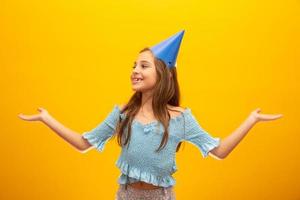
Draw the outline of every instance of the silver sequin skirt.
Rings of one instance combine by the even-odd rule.
[[[119,184],[119,187],[115,197],[115,200],[175,200],[175,194],[173,186],[166,188],[146,189],[138,189],[133,187],[129,185],[128,184],[127,189],[125,189],[125,185],[121,184]]]

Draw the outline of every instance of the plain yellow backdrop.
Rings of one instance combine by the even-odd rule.
[[[274,121],[258,123],[225,160],[216,160],[211,157],[203,159],[198,149],[190,143],[185,143],[175,157],[178,169],[174,176],[176,180],[175,191],[178,200],[200,199],[205,200],[278,200],[293,200],[300,199],[299,101],[300,27],[300,1],[281,1],[195,1],[190,0],[178,1],[95,1],[91,0],[83,1],[11,1],[5,0],[0,2],[0,42],[1,132],[0,199],[63,200],[114,199],[117,188],[117,179],[120,173],[115,163],[121,151],[115,139],[107,143],[104,152],[100,153],[94,149],[82,155],[42,123],[23,121],[16,116],[20,113],[35,114],[38,107],[43,107],[60,122],[80,134],[93,128],[102,121],[115,104],[124,104],[133,93],[129,80],[129,76],[138,53],[143,47],[152,46],[183,29],[186,30],[177,60],[178,75],[182,97],[182,107],[190,107],[201,125],[213,136],[224,138],[233,132],[255,108],[262,108],[262,113],[283,114],[282,118]]]

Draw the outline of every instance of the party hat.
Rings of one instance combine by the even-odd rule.
[[[185,30],[183,30],[177,33],[165,40],[154,46],[150,48],[152,51],[155,57],[159,58],[164,61],[168,68],[176,67],[176,61],[178,53],[180,46]]]

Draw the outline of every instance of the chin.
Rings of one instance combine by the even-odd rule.
[[[141,93],[146,92],[153,90],[151,87],[151,89],[147,88],[143,88],[137,87],[138,88],[132,87],[132,90],[136,92],[143,92]]]
[[[133,85],[132,89],[133,91],[140,92],[146,91],[148,90],[142,87],[134,87]]]
[[[138,92],[142,92],[142,90],[138,88],[132,88],[133,91]]]

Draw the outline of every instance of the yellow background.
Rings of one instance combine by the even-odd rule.
[[[198,199],[209,200],[264,200],[268,199],[289,200],[300,199],[299,148],[299,72],[300,56],[299,46],[300,22],[299,1],[190,1],[135,1],[11,1],[5,0],[0,2],[0,42],[1,132],[0,199],[52,199],[81,199],[113,199],[118,186],[116,182],[120,172],[114,164],[118,157],[120,150],[115,140],[109,142],[105,147],[105,151],[101,154],[94,149],[82,155],[41,122],[26,122],[17,117],[18,113],[35,114],[40,106],[48,110],[50,114],[66,126],[79,133],[92,129],[102,121],[115,104],[124,104],[133,93],[130,86],[129,76],[138,51],[147,46],[152,46],[183,29],[186,30],[178,57],[178,74],[182,95],[182,107],[190,107],[201,125],[214,136],[224,138],[233,132],[255,108],[262,108],[262,113],[283,114],[283,118],[273,121],[258,123],[228,157],[220,161],[210,157],[203,159],[198,149],[190,143],[185,143],[175,158],[179,169],[174,175],[176,182],[175,190],[178,200]]]

